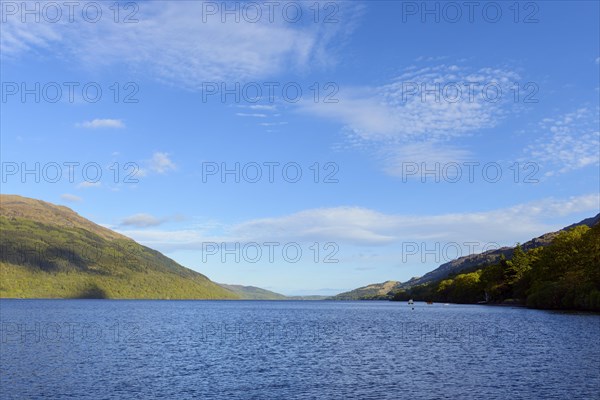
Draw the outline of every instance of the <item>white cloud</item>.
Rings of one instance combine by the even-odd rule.
[[[506,113],[505,108],[512,98],[510,87],[519,77],[516,73],[507,70],[484,68],[474,71],[467,68],[453,65],[442,65],[403,73],[388,84],[378,87],[356,88],[339,92],[338,103],[325,103],[305,102],[302,106],[304,110],[324,117],[328,117],[341,121],[362,137],[369,140],[402,140],[445,139],[459,136],[482,129],[496,126]],[[502,94],[497,101],[491,101],[495,95],[496,88],[500,88]],[[439,95],[426,94],[430,88]],[[491,84],[485,91],[484,86]]]
[[[21,15],[17,12],[14,16],[10,17],[6,15],[6,21],[2,21],[0,25],[0,46],[3,56],[14,56],[26,52],[36,52],[40,50],[47,49],[52,43],[60,41],[63,36],[55,24],[34,23],[33,19],[28,23],[22,23],[20,19]]]
[[[533,144],[527,147],[525,151],[527,157],[543,165],[547,176],[564,173],[590,166],[598,166],[600,162],[600,132],[598,128],[600,123],[599,109],[580,108],[573,112],[550,118],[543,119],[539,124],[539,130],[542,136]]]
[[[421,69],[410,68],[389,83],[378,87],[366,87],[341,90],[335,96],[339,101],[331,103],[305,101],[300,106],[301,111],[340,122],[345,125],[349,141],[354,145],[374,146],[388,163],[384,169],[393,174],[397,164],[408,159],[412,161],[458,161],[468,155],[467,150],[459,148],[454,142],[460,138],[479,133],[483,130],[497,126],[515,105],[511,105],[512,95],[510,88],[519,78],[518,74],[510,70],[486,68],[475,70],[465,67],[445,64]]]
[[[274,237],[286,237],[292,240],[330,240],[365,245],[394,243],[408,238],[419,239],[435,238],[439,240],[478,239],[509,241],[525,232],[534,232],[539,229],[543,229],[542,219],[546,217],[564,216],[575,212],[590,211],[598,213],[600,195],[587,195],[563,200],[547,199],[535,202],[517,205],[509,208],[484,212],[422,216],[384,214],[372,210],[356,207],[341,207],[309,210],[283,217],[253,220],[236,226],[231,230],[235,236],[254,240],[267,240]],[[518,220],[519,224],[510,223]]]
[[[155,152],[152,158],[149,163],[149,169],[157,173],[161,174],[165,174],[165,173],[176,169],[176,166],[170,158],[168,153],[160,152]],[[144,176],[145,173],[140,171],[141,175],[139,176]]]
[[[82,201],[82,198],[78,196],[70,194],[62,194],[61,197],[62,200],[68,202],[78,202]]]
[[[438,163],[442,165],[450,163],[460,163],[469,159],[470,153],[468,150],[443,143],[429,142],[420,143],[389,145],[379,150],[380,157],[383,159],[385,164],[384,169],[389,175],[407,177],[405,167],[406,163],[416,163],[420,165],[423,163],[430,168]],[[413,176],[418,178],[418,175]]]
[[[288,123],[284,121],[281,122],[265,122],[258,124],[261,126],[269,127],[270,126],[278,126],[285,125]]]
[[[277,111],[277,106],[275,105],[265,105],[256,104],[252,105],[244,106],[246,107],[253,110],[275,111]]]
[[[449,58],[449,56],[419,56],[419,57],[415,59],[415,61],[420,62],[424,61],[427,62],[437,62],[445,60]]]
[[[161,224],[166,221],[164,219],[160,219],[148,214],[140,213],[127,217],[122,220],[121,225],[126,226],[131,226],[139,228],[144,228],[153,226],[157,226]]]
[[[201,249],[204,242],[226,243],[239,242],[245,243],[252,242],[262,243],[275,241],[281,243],[293,241],[310,243],[315,242],[330,242],[354,246],[375,246],[396,245],[408,241],[430,242],[434,241],[463,243],[472,242],[511,245],[518,240],[525,241],[544,233],[563,227],[547,221],[557,217],[564,217],[580,213],[597,214],[600,210],[600,194],[592,194],[564,199],[549,198],[505,208],[480,212],[427,215],[385,214],[374,210],[358,207],[342,207],[311,209],[280,217],[254,219],[226,227],[219,226],[218,231],[208,228],[173,231],[120,231],[147,245],[155,246],[164,251],[183,249]]]
[[[126,127],[122,120],[118,119],[94,119],[90,121],[84,121],[86,122],[76,124],[76,126],[83,128],[90,129],[105,128],[120,129]]]
[[[128,177],[131,179],[138,179],[146,177],[153,173],[163,175],[169,172],[177,170],[177,165],[173,162],[169,153],[163,152],[154,152],[150,159],[142,160],[139,164],[135,164],[135,170],[128,171]]]
[[[180,222],[185,220],[187,218],[185,216],[178,214],[165,217],[156,217],[150,214],[144,213],[139,213],[124,218],[120,221],[119,226],[131,227],[136,228],[145,228],[154,227],[169,222]],[[144,234],[147,235],[153,231],[143,230]],[[105,226],[111,229],[115,229],[115,227],[107,225]]]
[[[238,108],[248,109],[257,112],[237,112],[235,115],[239,117],[254,118],[262,119],[269,118],[276,118],[281,116],[277,109],[277,106],[275,105],[251,104],[253,105],[239,105]],[[285,125],[288,123],[284,121],[270,121],[268,122],[259,122],[258,125],[262,127],[273,127]],[[277,132],[274,130],[265,130],[268,132]]]
[[[236,113],[236,116],[245,117],[251,117],[262,118],[266,118],[267,116],[266,114],[262,113]]]
[[[96,23],[89,23],[80,18],[81,7],[74,23],[70,23],[66,14],[58,23],[33,22],[22,24],[18,16],[8,16],[6,23],[1,24],[0,45],[3,55],[15,57],[38,52],[50,53],[95,68],[111,65],[125,65],[135,68],[143,68],[144,72],[158,79],[175,83],[188,89],[198,89],[206,81],[240,80],[267,77],[293,68],[304,70],[317,65],[330,65],[333,61],[329,49],[333,40],[345,34],[352,21],[359,13],[359,5],[341,3],[337,17],[349,23],[343,24],[312,24],[312,12],[308,3],[295,3],[303,6],[303,19],[296,24],[283,20],[281,6],[272,14],[276,17],[270,22],[267,4],[263,8],[262,18],[256,23],[243,20],[236,22],[231,15],[224,24],[219,15],[210,16],[204,21],[203,5],[207,2],[190,2],[183,7],[176,1],[143,2],[135,16],[139,23],[114,23],[111,12]],[[209,2],[223,8],[225,3]],[[130,13],[130,9],[120,17]]]

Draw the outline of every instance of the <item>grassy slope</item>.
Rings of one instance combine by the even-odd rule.
[[[81,297],[108,298],[179,299],[235,299],[239,296],[209,280],[206,276],[186,268],[158,252],[139,244],[128,238],[83,218],[67,208],[17,196],[0,195],[0,297],[37,298],[77,298]]]
[[[359,300],[378,299],[382,299],[390,297],[389,293],[395,289],[398,286],[399,282],[395,281],[385,281],[387,282],[373,284],[346,292],[341,293],[330,298],[333,300]]]
[[[219,285],[239,295],[240,299],[249,300],[287,300],[288,298],[281,294],[264,289],[252,286],[233,285],[223,284]]]

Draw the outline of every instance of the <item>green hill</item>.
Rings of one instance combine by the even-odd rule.
[[[433,282],[398,290],[394,295],[394,300],[403,301],[410,299],[440,302],[467,303],[519,304],[534,308],[570,310],[581,310],[600,311],[600,223],[590,228],[586,224],[573,227],[556,235],[548,245],[525,250],[521,245],[515,248],[509,259],[502,257],[496,264],[476,267]]]
[[[141,245],[126,237],[83,218],[69,208],[15,195],[0,195],[0,298],[108,298],[131,299],[238,299],[238,295],[216,284],[203,275],[182,266],[159,252]]]
[[[316,301],[317,301],[329,299],[329,296],[319,295],[299,295],[297,296],[287,296],[287,299],[289,300]]]
[[[307,301],[324,300],[328,298],[328,296],[316,295],[294,296],[286,296],[281,294],[257,287],[251,286],[220,284],[219,285],[235,293],[243,300],[300,300]]]
[[[422,276],[413,278],[405,282],[390,281],[372,284],[339,294],[329,299],[336,300],[354,300],[391,299],[397,292],[410,292],[410,289],[439,282],[446,278],[455,276],[463,272],[471,272],[487,266],[494,266],[502,259],[511,259],[516,247],[504,247],[499,249],[490,250],[483,253],[464,256],[445,263]],[[594,217],[586,219],[555,232],[551,232],[530,240],[519,247],[523,250],[528,251],[547,246],[552,243],[555,238],[566,232],[578,227],[586,227],[590,228],[600,223],[600,213]]]
[[[515,247],[504,247],[499,249],[490,250],[483,253],[469,255],[444,263],[434,270],[429,272],[422,277],[412,279],[399,285],[399,288],[404,289],[436,281],[463,271],[486,265],[492,265],[496,263],[503,257],[508,258],[512,257]],[[525,252],[531,250],[549,245],[559,234],[580,226],[592,227],[600,221],[600,213],[594,217],[586,219],[568,226],[558,231],[546,233],[536,238],[534,238],[522,244],[521,247]]]
[[[218,284],[221,286],[237,294],[241,300],[287,300],[288,298],[281,294],[264,289],[252,286],[233,285],[223,284]]]
[[[393,290],[397,288],[400,282],[396,281],[387,281],[382,283],[377,283],[355,289],[347,292],[341,293],[330,298],[332,300],[370,300],[389,299]]]

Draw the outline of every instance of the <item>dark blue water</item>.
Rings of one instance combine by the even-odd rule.
[[[406,303],[376,302],[166,301],[48,300],[1,300],[1,366],[0,391],[2,399],[61,398],[118,399],[133,398],[324,399],[600,399],[600,316],[497,307],[416,304],[414,311]]]

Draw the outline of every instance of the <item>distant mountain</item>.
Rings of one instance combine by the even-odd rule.
[[[306,301],[323,300],[328,298],[328,296],[316,295],[294,296],[287,296],[264,289],[252,286],[235,285],[225,284],[218,284],[221,286],[235,293],[243,300],[301,300]]]
[[[205,276],[182,266],[159,252],[139,244],[129,238],[85,219],[67,207],[54,205],[46,202],[14,195],[0,195],[0,298],[124,298],[155,299],[239,299],[237,294],[212,282]]]
[[[240,299],[245,300],[286,300],[289,298],[281,294],[264,289],[252,286],[233,285],[227,284],[219,284],[219,285],[232,292],[238,295]]]
[[[396,281],[385,281],[387,282],[373,284],[336,295],[329,298],[332,300],[363,300],[387,298],[388,293],[399,287],[397,286],[402,283]]]
[[[319,295],[307,295],[303,296],[288,296],[287,299],[290,300],[296,300],[311,301],[324,300],[329,298],[329,296]]]
[[[422,277],[412,279],[399,285],[398,288],[406,289],[414,286],[442,279],[450,275],[475,266],[481,266],[495,264],[503,254],[508,259],[511,257],[514,250],[514,246],[487,251],[483,253],[464,256],[452,261],[442,264],[436,269],[426,274]],[[546,246],[561,232],[577,226],[585,225],[591,227],[600,221],[600,213],[594,217],[586,219],[577,223],[568,226],[558,231],[547,233],[522,244],[521,247],[525,251],[542,246]]]
[[[443,264],[421,277],[415,277],[404,283],[393,281],[387,281],[383,283],[373,284],[336,295],[330,298],[336,300],[354,300],[387,299],[391,297],[391,293],[400,289],[408,289],[412,287],[440,280],[452,275],[473,267],[491,265],[497,262],[503,254],[508,260],[512,255],[515,247],[504,247],[499,249],[490,250],[483,253],[464,256]],[[561,232],[579,226],[584,225],[591,227],[600,222],[600,213],[594,217],[589,218],[568,226],[558,231],[547,233],[531,240],[521,245],[525,251],[542,246],[546,246]]]

